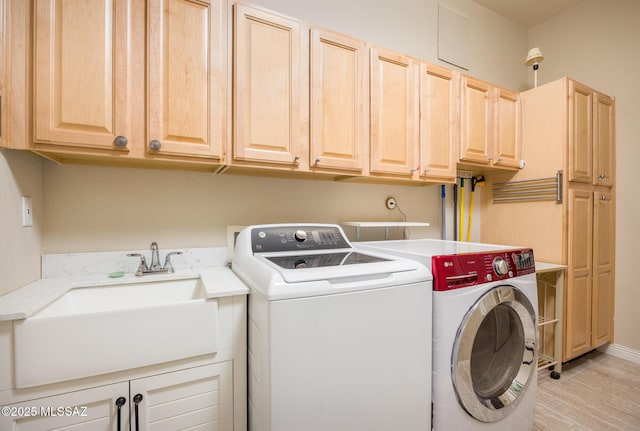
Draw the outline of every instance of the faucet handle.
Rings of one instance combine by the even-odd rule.
[[[137,270],[135,274],[137,276],[142,276],[144,272],[149,270],[144,255],[137,253],[130,253],[126,255],[129,257],[140,257],[140,262]]]
[[[168,252],[166,256],[163,268],[165,270],[169,273],[173,273],[174,269],[170,259],[171,255],[180,255],[184,253],[180,252]]]

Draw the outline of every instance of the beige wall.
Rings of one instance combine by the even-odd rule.
[[[640,156],[640,87],[638,76],[640,61],[637,43],[640,39],[640,3],[636,0],[616,0],[610,1],[586,0],[580,5],[529,31],[530,46],[539,46],[545,56],[538,73],[539,85],[567,75],[616,98],[617,144],[617,176],[616,187],[617,199],[615,343],[640,351],[640,333],[637,329],[639,322],[640,296],[635,271],[640,235],[640,226],[637,221],[640,210],[640,199],[633,198],[638,182],[636,161]]]
[[[43,210],[41,160],[38,156],[25,152],[6,150],[0,150],[0,295],[39,278],[40,274],[40,255],[41,245]],[[22,196],[31,197],[33,201],[34,223],[33,227],[22,227]]]
[[[44,252],[79,252],[83,251],[145,249],[155,240],[163,250],[182,247],[225,246],[227,239],[227,226],[266,223],[309,222],[334,223],[353,220],[402,220],[401,214],[396,211],[390,212],[383,206],[387,197],[393,195],[402,209],[411,221],[430,221],[434,227],[411,230],[413,235],[438,237],[440,213],[438,190],[434,187],[421,187],[374,185],[292,179],[223,175],[189,172],[128,169],[108,167],[56,165],[47,161],[44,166],[45,220]],[[393,231],[394,236],[402,235],[401,231]]]

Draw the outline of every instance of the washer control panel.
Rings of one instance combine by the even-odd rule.
[[[497,281],[505,280],[535,272],[535,263],[532,249],[515,249],[502,251],[436,256],[432,256],[432,271],[434,279],[433,287],[434,291],[444,291],[461,288]]]
[[[325,225],[292,225],[290,226],[257,227],[252,229],[251,233],[252,249],[254,253],[273,252],[280,252],[300,250],[318,250],[352,248],[338,226]]]

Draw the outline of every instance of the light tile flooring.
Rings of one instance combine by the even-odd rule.
[[[550,379],[548,371],[541,371],[538,380],[538,395],[535,413],[534,431],[563,431],[592,430],[596,431],[613,430],[627,431],[640,430],[640,365],[629,362],[600,352],[595,351],[563,365],[561,376],[559,380]]]

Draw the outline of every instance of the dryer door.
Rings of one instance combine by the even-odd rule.
[[[484,422],[494,422],[502,419],[512,412],[527,389],[537,367],[537,327],[534,307],[523,292],[513,286],[496,286],[486,292],[467,313],[458,331],[452,353],[452,368],[453,384],[460,404],[473,417]]]

